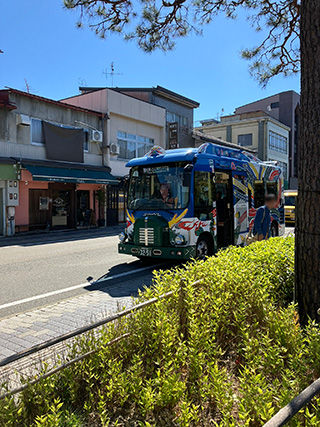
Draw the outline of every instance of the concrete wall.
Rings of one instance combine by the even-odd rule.
[[[227,141],[227,129],[229,125],[231,128],[231,139],[232,140],[228,141],[238,145],[238,136],[244,134],[248,134],[252,133],[252,145],[247,148],[254,149],[258,149],[259,133],[258,124],[258,120],[252,120],[241,123],[240,121],[236,122],[231,121],[220,124],[209,126],[202,126],[196,129],[200,131],[209,135],[214,136],[223,140]]]
[[[33,118],[44,120],[56,124],[60,124],[75,127],[84,127],[75,121],[80,121],[89,125],[86,129],[90,130],[91,126],[101,131],[101,118],[95,115],[67,108],[36,99],[12,93],[10,96],[10,102],[16,105],[17,110],[0,110],[0,123],[4,124],[0,128],[0,156],[5,157],[17,157],[44,160],[46,160],[46,151],[45,146],[31,144],[31,126],[17,126],[17,118],[19,114],[23,114]],[[89,152],[84,154],[84,163],[102,166],[102,160],[99,146],[94,143],[89,143]]]

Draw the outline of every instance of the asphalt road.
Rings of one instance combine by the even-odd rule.
[[[127,255],[121,255],[117,254],[118,233],[121,228],[117,228],[111,236],[100,230],[91,230],[86,232],[53,234],[15,238],[6,245],[7,240],[0,240],[0,318],[57,302],[85,293],[91,290],[100,289],[126,282],[131,293],[130,280],[143,276],[146,282],[151,283],[152,272],[153,268],[163,268],[170,267],[170,264],[160,261],[145,265],[135,258]],[[286,234],[294,232],[294,228],[286,228]],[[94,285],[86,281],[90,275],[93,279]],[[100,277],[100,281],[96,282]]]
[[[7,246],[0,247],[0,318],[69,298],[87,292],[89,283],[85,280],[91,275],[95,281],[103,276],[103,280],[90,287],[107,286],[119,281],[129,280],[138,275],[151,275],[153,264],[145,266],[136,258],[126,255],[117,254],[118,232],[108,236],[93,231],[86,233],[53,236],[47,235],[14,240]]]

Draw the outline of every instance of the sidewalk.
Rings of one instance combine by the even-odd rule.
[[[11,237],[0,237],[0,247],[20,245],[24,246],[29,245],[41,243],[49,241],[54,242],[95,238],[96,237],[113,236],[117,236],[120,232],[124,230],[125,224],[123,223],[118,225],[100,228],[96,228],[76,230],[43,231],[38,233],[30,232],[23,233],[15,235]]]
[[[54,304],[38,309],[5,318],[0,321],[0,360],[56,337],[109,316],[133,305],[133,298],[137,296],[137,290],[151,284],[151,278],[150,274],[136,279],[113,285],[101,290],[97,290]],[[22,359],[0,368],[0,383],[9,382],[10,389],[21,385],[21,375],[29,375],[35,372],[37,366],[40,367],[43,360],[49,363],[49,368],[54,366],[58,359],[63,360],[67,355],[69,341],[68,343],[63,342],[33,355]],[[117,287],[117,297],[111,297],[113,287]]]

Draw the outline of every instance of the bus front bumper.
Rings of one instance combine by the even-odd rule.
[[[139,246],[131,243],[125,242],[127,243],[118,243],[118,253],[123,254],[127,254],[138,257],[162,258],[163,259],[188,260],[196,257],[196,246],[180,247],[175,246],[167,247],[149,247]]]

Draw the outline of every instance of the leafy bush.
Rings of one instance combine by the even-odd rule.
[[[261,426],[282,407],[320,375],[320,338],[317,325],[311,324],[304,330],[300,328],[295,307],[292,303],[294,275],[294,239],[290,237],[285,239],[277,238],[254,244],[246,248],[232,247],[205,261],[193,262],[175,269],[156,273],[153,287],[145,290],[136,302],[142,302],[170,291],[175,292],[172,298],[162,299],[116,324],[103,328],[99,338],[92,334],[81,339],[77,344],[84,352],[97,347],[97,352],[59,373],[24,391],[16,402],[11,398],[0,403],[0,425],[11,426],[162,426],[252,426]],[[311,404],[287,425],[293,426],[315,426],[320,424],[319,400],[315,399],[315,403]],[[107,345],[110,340],[127,332],[131,334],[111,346]],[[181,280],[184,284],[181,292]]]

